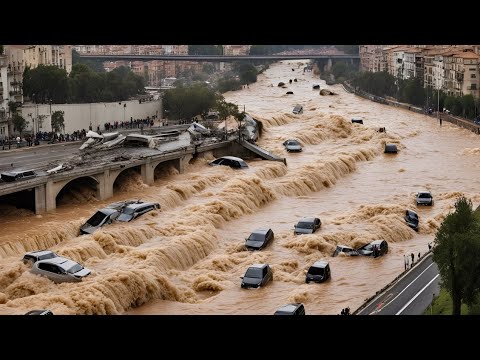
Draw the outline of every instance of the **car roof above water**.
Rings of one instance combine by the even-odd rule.
[[[320,260],[318,261],[316,261],[312,266],[312,267],[321,268],[325,268],[328,264],[328,262]]]
[[[305,217],[303,218],[302,218],[298,221],[301,222],[314,222],[316,218],[314,217]]]
[[[48,250],[37,250],[39,251],[34,251],[26,253],[25,255],[32,255],[39,256],[46,255],[52,253],[52,251]]]
[[[224,156],[220,158],[222,158],[232,160],[243,162],[244,162],[244,160],[240,158],[232,156]]]
[[[267,264],[254,264],[248,267],[251,268],[263,268],[269,265]]]
[[[252,233],[265,235],[270,229],[268,228],[258,228],[260,229],[255,229]]]

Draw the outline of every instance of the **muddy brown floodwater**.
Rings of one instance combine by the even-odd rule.
[[[256,160],[247,162],[251,168],[244,170],[207,166],[212,155],[197,159],[182,175],[168,167],[158,171],[159,179],[151,186],[143,185],[140,174],[130,171],[116,189],[114,198],[101,202],[91,199],[91,192],[76,189],[54,213],[38,216],[23,210],[11,210],[0,221],[0,314],[21,314],[33,309],[48,308],[59,314],[271,314],[281,305],[291,302],[304,302],[307,314],[337,314],[348,305],[352,310],[403,271],[403,254],[426,252],[442,219],[452,210],[455,199],[461,194],[471,197],[475,207],[479,203],[480,165],[475,159],[480,152],[480,138],[471,132],[446,123],[441,126],[434,119],[393,107],[371,102],[347,93],[339,86],[328,86],[311,73],[303,73],[301,62],[285,61],[273,65],[246,89],[226,94],[226,100],[236,103],[264,125],[259,145],[287,159],[287,164]],[[48,248],[82,263],[94,272],[80,284],[55,284],[45,278],[33,276],[20,260],[24,251]],[[109,225],[90,235],[78,236],[78,227],[99,207],[107,203],[133,198],[159,202],[163,209],[145,215],[130,223]],[[389,253],[381,258],[331,257],[337,243],[357,247],[374,239],[386,239],[389,244]],[[274,281],[258,291],[240,289],[240,280],[248,266],[256,263],[269,263],[273,269]],[[254,228],[270,226],[275,234],[274,242],[262,251],[250,252],[244,250],[244,240]],[[329,260],[333,278],[325,284],[305,284],[304,271],[314,262],[321,259]],[[320,230],[310,235],[293,235],[293,225],[303,216],[319,216],[323,223]],[[417,208],[414,198],[416,191],[431,190],[435,200],[435,206]],[[410,229],[402,219],[407,207],[418,212],[421,225],[418,233]],[[281,143],[288,138],[297,138],[305,148],[302,153],[286,153]],[[338,96],[322,96],[311,87],[315,83],[333,90]],[[398,144],[398,155],[383,154],[385,142]],[[294,116],[291,111],[297,103],[304,107],[304,114]],[[363,117],[364,125],[350,123],[353,117]],[[287,82],[288,90],[275,86],[281,81]],[[375,131],[384,125],[386,134]],[[297,82],[288,83],[289,78],[297,78]]]

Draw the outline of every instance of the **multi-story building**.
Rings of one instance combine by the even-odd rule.
[[[223,54],[229,56],[233,56],[248,55],[250,50],[251,45],[223,45]]]
[[[479,62],[480,56],[474,53],[473,50],[454,51],[444,54],[445,70],[444,90],[448,95],[455,96],[461,96],[469,94],[473,95],[475,97],[479,97]]]

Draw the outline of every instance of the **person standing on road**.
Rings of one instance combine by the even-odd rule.
[[[406,271],[408,267],[408,256],[404,254],[404,267]]]
[[[414,253],[411,253],[412,262],[411,264],[412,268],[414,264],[414,260],[415,256]]]

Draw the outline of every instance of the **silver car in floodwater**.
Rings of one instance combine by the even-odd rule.
[[[296,140],[294,139],[290,139],[283,142],[283,145],[287,151],[288,152],[300,152],[302,151],[302,147],[300,143]]]
[[[434,202],[433,198],[430,192],[426,191],[421,191],[417,193],[416,198],[416,204],[419,205],[426,205],[433,206]]]
[[[86,268],[72,260],[62,257],[56,257],[51,259],[43,260],[37,262],[32,266],[31,273],[38,275],[44,276],[56,283],[69,282],[78,282],[82,281],[84,277],[88,276],[91,272],[91,269]]]

